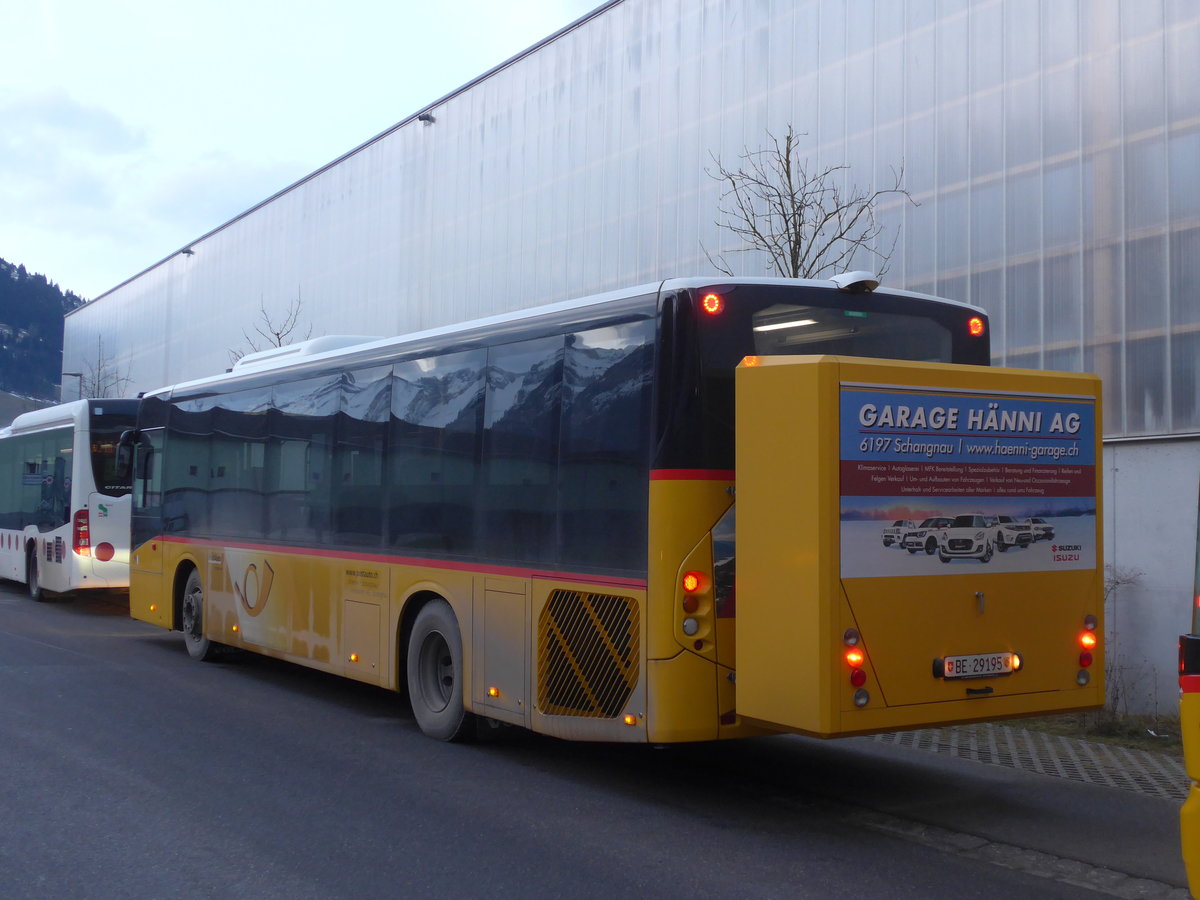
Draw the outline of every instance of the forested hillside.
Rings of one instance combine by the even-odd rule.
[[[57,400],[60,374],[64,315],[84,302],[73,292],[65,292],[43,275],[28,273],[23,265],[15,265],[0,258],[0,389],[25,396]]]

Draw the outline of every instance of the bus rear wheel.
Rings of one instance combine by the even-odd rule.
[[[30,553],[28,558],[27,571],[27,583],[30,597],[35,601],[43,602],[48,599],[46,591],[42,587],[40,582],[38,561],[36,553]]]
[[[198,571],[194,569],[189,574],[181,600],[180,611],[181,628],[189,655],[194,659],[204,661],[212,659],[217,646],[204,635],[204,595],[202,582]]]
[[[465,711],[463,696],[463,666],[461,633],[452,609],[444,599],[437,598],[424,605],[418,613],[408,640],[406,667],[408,691],[414,717],[423,733],[438,740],[453,742],[467,740],[474,734],[474,717]]]

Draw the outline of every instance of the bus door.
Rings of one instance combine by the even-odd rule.
[[[789,730],[832,736],[1101,706],[1103,702],[1103,606],[1098,467],[1098,380],[1090,376],[827,356],[748,358],[736,372],[738,548],[737,708],[742,717]]]
[[[130,610],[133,617],[169,628],[174,627],[172,603],[163,601],[166,596],[162,583],[164,546],[164,514],[161,483],[163,428],[152,428],[129,433],[121,439],[132,473],[129,552]]]

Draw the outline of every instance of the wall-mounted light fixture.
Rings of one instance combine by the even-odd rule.
[[[194,250],[190,247],[186,247],[180,251],[181,255],[190,256],[194,255]]]
[[[433,124],[436,120],[432,114],[426,112],[418,115],[417,119],[427,125]]]

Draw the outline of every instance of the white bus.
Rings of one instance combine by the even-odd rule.
[[[88,589],[128,589],[130,486],[116,467],[116,449],[122,432],[135,426],[137,400],[92,399],[75,401],[21,415],[0,432],[0,577],[27,584],[31,598],[42,601],[49,595]]]

